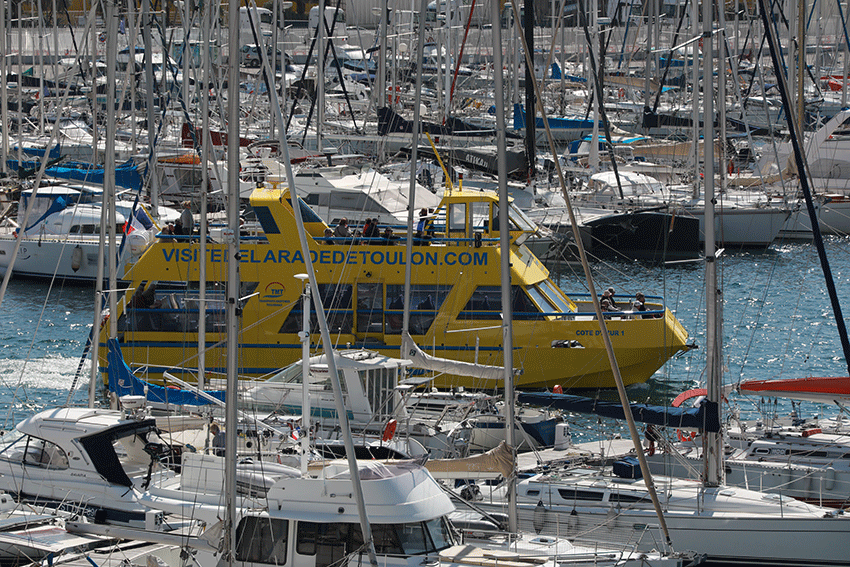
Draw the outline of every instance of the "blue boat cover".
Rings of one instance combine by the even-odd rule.
[[[635,421],[659,426],[681,428],[697,429],[709,432],[720,432],[719,404],[705,400],[697,407],[691,408],[652,405],[636,403],[630,404],[630,410]],[[612,402],[574,395],[550,393],[518,393],[517,402],[538,406],[550,407],[573,412],[598,415],[615,419],[625,419],[625,413],[620,402]]]
[[[108,339],[107,367],[109,392],[115,392],[118,397],[126,395],[146,396],[148,401],[156,403],[179,405],[207,405],[213,403],[202,397],[196,392],[180,389],[166,387],[146,382],[135,376],[123,358],[117,339]],[[208,391],[204,393],[224,402],[225,391]],[[147,396],[144,392],[147,387]]]

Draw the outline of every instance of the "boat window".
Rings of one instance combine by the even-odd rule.
[[[23,463],[30,466],[54,470],[63,470],[68,468],[68,459],[66,453],[57,445],[51,442],[33,437],[28,436],[20,439],[11,450],[4,453],[8,455],[9,460]]]
[[[628,494],[612,493],[609,497],[609,502],[618,503],[631,503],[644,502],[649,500],[648,494],[643,496],[632,494]]]
[[[431,551],[438,551],[444,549],[454,544],[450,529],[445,518],[441,517],[426,521],[425,524],[433,547]]]
[[[532,220],[528,218],[526,214],[514,205],[509,205],[509,230],[514,231],[519,231],[533,232],[537,230],[536,224]],[[499,223],[499,209],[498,205],[493,205],[493,223]]]
[[[830,454],[826,451],[818,451],[802,449],[791,449],[789,452],[790,455],[797,456],[809,457],[820,458],[827,458]]]
[[[237,561],[278,565],[285,565],[287,560],[288,526],[288,520],[263,517],[255,517],[249,516],[242,519],[237,528],[236,541],[236,557]]]
[[[568,298],[564,295],[562,291],[555,286],[551,280],[547,279],[542,281],[537,284],[537,287],[544,293],[548,300],[556,306],[556,310],[565,313],[577,312],[577,306]]]
[[[449,232],[466,232],[466,203],[454,203],[449,206],[449,224],[448,228]]]
[[[445,300],[451,290],[451,286],[429,285],[412,285],[410,294],[411,300],[410,333],[413,335],[426,334]],[[387,316],[386,333],[391,334],[399,334],[401,330],[404,305],[404,285],[386,285]]]
[[[490,202],[472,202],[472,225],[474,231],[478,231],[489,232],[490,226]],[[498,222],[497,218],[494,218],[494,222]]]
[[[358,333],[383,333],[383,285],[378,283],[368,283],[362,282],[357,284],[357,325],[356,329]]]
[[[95,234],[99,234],[99,225],[92,224],[80,225],[71,225],[70,232],[72,234],[86,234],[90,235]],[[119,233],[123,231],[123,226],[122,228]]]
[[[531,286],[525,289],[525,290],[531,298],[544,313],[550,313],[558,311],[541,290],[535,286]]]
[[[441,517],[425,522],[413,522],[394,525],[373,523],[371,527],[376,551],[381,554],[410,555],[424,554],[438,551],[452,545],[452,540],[448,525]],[[299,555],[316,556],[316,567],[326,567],[339,560],[347,554],[362,549],[362,538],[359,524],[350,523],[332,524],[305,522],[298,522],[296,550]]]
[[[299,360],[280,371],[267,380],[267,382],[274,383],[302,384],[302,362]]]
[[[351,333],[352,323],[352,294],[353,286],[349,284],[319,284],[319,291],[326,314],[326,319],[330,332],[347,334]],[[280,329],[278,333],[299,333],[303,327],[303,313],[302,304],[299,299],[291,310]],[[311,332],[318,333],[319,328],[314,304],[311,301]]]
[[[465,319],[501,319],[502,314],[501,303],[501,288],[497,286],[478,286],[458,317]],[[542,320],[539,307],[531,301],[522,286],[511,286],[512,307],[513,318],[519,320]]]
[[[501,290],[499,286],[480,286],[473,291],[471,297],[464,308],[458,316],[462,319],[501,319]]]
[[[145,287],[139,286],[127,304],[125,313],[118,321],[119,332],[130,331],[188,332],[190,328],[197,329],[197,302],[195,302],[194,316],[189,320],[187,307],[184,302],[186,294],[185,287],[180,290],[176,290],[158,282],[152,282]],[[207,299],[207,330],[215,332],[216,312],[223,312],[224,304],[220,301],[216,303],[214,294],[208,294]]]
[[[329,524],[325,523],[299,522],[297,533],[297,552],[301,555],[315,555],[315,567],[325,567],[341,563],[343,558],[348,554],[361,548],[363,544],[363,539],[358,525],[346,523],[337,523]],[[375,541],[376,548],[379,542]]]
[[[600,491],[592,491],[562,488],[558,490],[559,494],[564,500],[569,501],[581,500],[592,501],[603,501],[604,493]]]

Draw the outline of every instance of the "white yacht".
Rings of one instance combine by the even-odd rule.
[[[41,278],[55,278],[84,282],[94,281],[97,276],[97,262],[100,237],[101,199],[100,192],[84,186],[52,185],[40,187],[37,191],[30,189],[21,192],[17,220],[7,219],[5,226],[0,227],[0,273],[4,273],[10,266],[15,246],[20,240],[20,247],[12,269],[15,276]],[[147,213],[131,201],[120,199],[116,201],[116,245],[120,244],[123,233],[128,230],[127,240],[117,263],[119,280],[123,275],[125,268],[139,258],[152,241],[157,230]],[[173,222],[179,218],[179,212],[161,206],[159,210],[161,222]],[[29,219],[24,222],[26,207],[34,199]]]

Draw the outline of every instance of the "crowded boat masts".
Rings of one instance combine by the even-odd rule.
[[[716,274],[726,255],[792,241],[811,242],[818,252],[836,321],[843,322],[822,236],[850,232],[847,161],[847,36],[840,8],[816,5],[808,19],[764,2],[739,7],[642,2],[531,4],[421,0],[418,6],[387,0],[330,5],[273,0],[264,4],[65,4],[61,12],[23,4],[0,8],[0,130],[0,304],[12,277],[93,285],[95,309],[68,401],[35,402],[0,445],[0,561],[23,565],[293,566],[379,565],[684,567],[703,563],[821,566],[844,564],[850,529],[845,406],[850,390],[847,378],[742,381],[724,386],[723,286]],[[748,395],[834,404],[838,414],[746,421],[733,404]],[[665,278],[665,269],[704,264],[704,333],[683,323],[680,294]],[[690,355],[702,381],[676,398],[669,362]],[[71,407],[72,395],[86,383],[89,407]],[[635,284],[634,270],[663,274]],[[9,404],[10,427],[22,404]]]

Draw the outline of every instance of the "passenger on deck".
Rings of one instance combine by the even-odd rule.
[[[333,230],[331,228],[327,227],[324,230],[324,236],[327,240],[326,239],[326,244],[332,244],[331,238],[333,238],[334,234]]]
[[[632,311],[646,311],[645,300],[645,295],[641,292],[636,293],[636,298],[632,305]]]
[[[609,287],[606,291],[608,294],[609,300],[613,311],[614,310],[618,310],[619,308],[614,299],[615,291],[614,287]]]
[[[387,241],[383,244],[389,245],[393,244],[395,239],[392,229],[388,226],[389,227],[386,227],[384,232],[381,236]]]
[[[333,234],[336,237],[351,237],[351,232],[348,226],[347,218],[343,217],[339,222]]]
[[[182,203],[183,210],[180,217],[181,234],[186,235],[192,235],[194,230],[194,219],[191,210],[191,202],[187,200]]]
[[[363,238],[375,238],[380,237],[380,233],[379,229],[377,225],[377,219],[373,219],[367,218],[364,224],[363,229]]]
[[[428,212],[426,208],[421,209],[419,214],[420,218],[417,224],[416,235],[420,239],[424,234],[426,219]]]
[[[224,456],[225,440],[225,434],[219,428],[218,424],[214,423],[209,426],[209,433],[212,439],[211,444],[213,454],[219,456]]]

